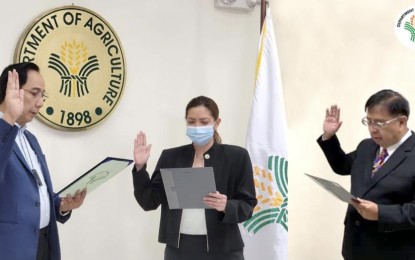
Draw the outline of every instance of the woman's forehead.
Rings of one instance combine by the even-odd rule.
[[[187,117],[193,117],[197,118],[202,117],[212,117],[211,112],[209,109],[204,106],[198,106],[196,107],[190,108],[187,113]]]

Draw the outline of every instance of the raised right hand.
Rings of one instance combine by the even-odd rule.
[[[8,72],[8,79],[5,98],[4,103],[4,110],[3,119],[10,124],[13,125],[23,112],[24,102],[24,90],[20,89],[19,78],[18,73],[14,70]]]
[[[333,105],[329,108],[331,109],[326,109],[326,116],[323,125],[323,137],[322,135],[323,140],[325,140],[329,139],[333,136],[334,136],[341,126],[342,122],[340,120],[340,108],[337,107],[337,105]]]
[[[140,131],[137,135],[136,139],[134,141],[134,158],[136,170],[138,171],[146,164],[150,156],[151,144],[147,146],[146,135],[144,132]]]

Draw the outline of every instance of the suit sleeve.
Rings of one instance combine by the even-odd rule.
[[[345,153],[342,149],[339,141],[336,135],[331,138],[327,140],[323,141],[321,135],[317,140],[317,142],[321,148],[330,166],[335,173],[342,175],[350,175],[352,166],[354,161],[356,157],[356,152],[354,151],[348,154]]]
[[[60,212],[60,207],[61,199],[58,194],[55,194],[53,199],[54,207],[56,218],[57,221],[61,223],[65,223],[70,217],[72,213],[72,210],[68,212],[70,213],[63,216]]]
[[[136,169],[134,165],[132,172],[133,179],[134,195],[138,203],[145,211],[154,210],[161,204],[163,200],[166,200],[160,170],[162,160],[164,152],[163,152],[159,159],[155,170],[151,178],[150,177],[148,172],[146,169],[147,165],[138,171]]]
[[[235,172],[236,176],[232,179],[235,181],[234,189],[232,192],[232,197],[227,199],[227,204],[225,209],[225,213],[220,213],[220,217],[223,223],[240,223],[245,221],[252,217],[253,210],[257,203],[255,188],[253,177],[253,173],[251,161],[248,152],[244,149],[243,149],[235,165],[240,166],[235,168]]]
[[[7,164],[8,163],[2,163],[8,161],[11,155],[16,136],[17,136],[18,128],[17,126],[12,126],[0,118],[0,163],[0,175],[0,179],[3,179],[3,175],[5,174],[5,168]]]
[[[407,203],[401,205],[396,204],[394,205],[385,205],[379,204],[378,207],[379,224],[378,228],[379,232],[387,233],[392,232],[408,230],[415,230],[415,202]]]

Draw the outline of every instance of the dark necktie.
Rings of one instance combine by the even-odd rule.
[[[371,176],[374,177],[375,173],[381,168],[384,163],[384,162],[388,155],[387,149],[383,148],[382,148],[381,152],[377,155],[374,161],[372,169],[372,173]]]

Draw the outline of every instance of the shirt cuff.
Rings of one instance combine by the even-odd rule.
[[[68,210],[70,211],[64,211],[66,212],[59,211],[61,216],[66,216],[72,211]]]

